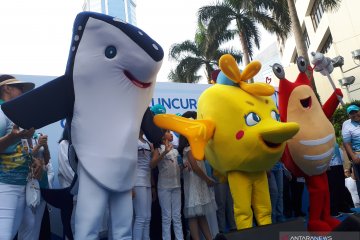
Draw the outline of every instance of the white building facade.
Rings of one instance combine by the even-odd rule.
[[[333,59],[339,56],[343,57],[344,63],[342,67],[336,67],[331,75],[334,81],[336,86],[343,89],[344,101],[348,102],[353,100],[360,99],[360,4],[360,0],[342,0],[338,9],[330,12],[325,12],[320,0],[294,0],[298,16],[307,48],[309,57],[311,60],[311,52],[320,52],[324,53],[326,57]],[[299,73],[295,64],[297,56],[294,36],[291,34],[285,42],[278,41],[278,46],[280,51],[281,61],[285,69],[287,79],[294,81]],[[332,87],[327,78],[316,72],[314,75],[318,93],[320,95],[322,102],[326,101],[333,91]],[[350,84],[355,79],[354,83]]]

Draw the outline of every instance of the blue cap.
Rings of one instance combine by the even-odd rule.
[[[226,85],[239,87],[239,85],[231,80],[221,71],[220,71],[217,77],[216,83]]]
[[[149,109],[155,114],[153,115],[161,114],[165,114],[166,112],[166,110],[164,106],[160,104],[157,104],[153,106]]]
[[[352,111],[356,111],[356,112],[360,110],[360,108],[358,106],[354,105],[350,105],[347,109],[346,112],[347,110],[347,114],[348,114]]]

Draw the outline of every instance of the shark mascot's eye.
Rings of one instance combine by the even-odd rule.
[[[300,72],[305,72],[307,67],[306,61],[305,61],[304,57],[300,56],[301,57],[298,57],[297,61],[297,65]]]
[[[273,110],[272,112],[271,110],[271,117],[275,120],[280,122],[280,116],[277,112]]]
[[[280,79],[284,79],[285,77],[285,72],[283,68],[280,64],[276,63],[272,66],[272,69],[276,77]]]
[[[253,126],[259,123],[261,119],[260,118],[256,113],[252,112],[246,115],[245,116],[245,121],[248,126]]]
[[[110,59],[114,58],[115,57],[117,53],[117,49],[113,46],[108,46],[107,48],[106,46],[105,52],[105,56]]]

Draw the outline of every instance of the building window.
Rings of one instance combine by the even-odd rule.
[[[306,27],[305,28],[303,34],[304,39],[305,43],[307,49],[309,49],[310,44],[310,40],[308,35]]]
[[[331,46],[333,41],[331,33],[326,40],[322,48],[321,48],[320,52],[324,54],[328,52]]]
[[[322,2],[318,0],[316,0],[311,11],[311,17],[314,28],[314,30],[316,30],[320,22],[324,12],[324,8]]]

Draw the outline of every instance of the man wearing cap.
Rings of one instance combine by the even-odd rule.
[[[20,225],[25,208],[25,191],[26,181],[29,171],[29,165],[31,164],[32,171],[35,177],[40,176],[42,169],[41,161],[35,158],[31,161],[21,143],[21,139],[31,138],[34,133],[34,129],[22,130],[7,118],[0,108],[0,239],[5,240],[11,240],[15,235]],[[9,101],[34,88],[34,84],[29,82],[22,82],[10,75],[0,75],[0,105],[5,102]]]
[[[342,126],[342,132],[343,144],[348,155],[353,163],[354,169],[354,173],[357,179],[356,183],[359,195],[360,193],[360,137],[360,111],[359,113],[360,108],[356,105],[351,105],[347,108],[347,112],[349,119],[344,122]]]

